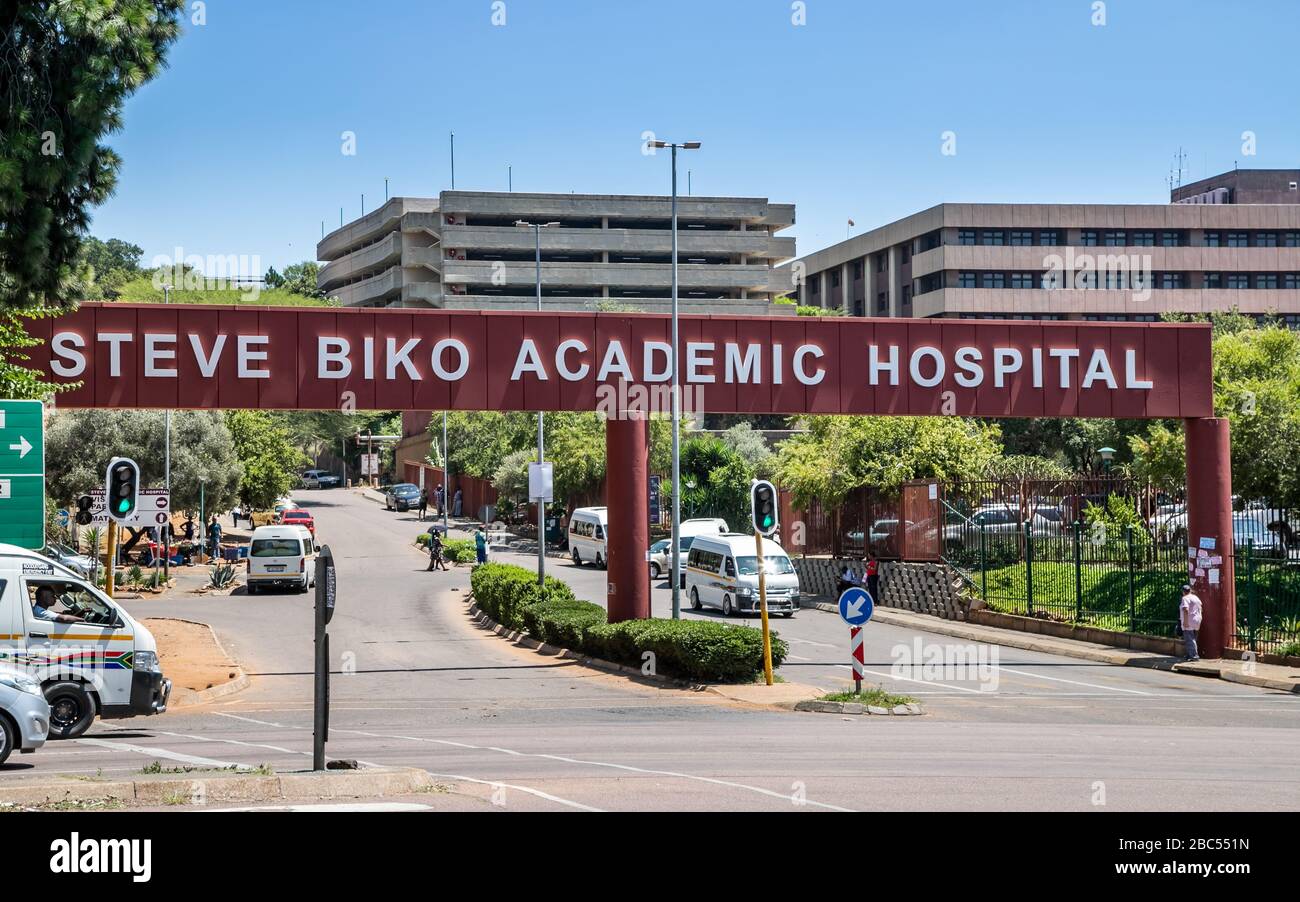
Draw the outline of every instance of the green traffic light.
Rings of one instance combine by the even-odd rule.
[[[130,504],[129,499],[123,499],[119,502],[118,507],[119,513],[125,513],[129,510]]]

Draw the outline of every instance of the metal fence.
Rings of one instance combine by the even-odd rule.
[[[1080,480],[1069,483],[983,485],[970,492],[951,492],[944,501],[943,559],[962,572],[972,592],[997,610],[1157,636],[1175,636],[1180,590],[1192,566],[1183,501],[1126,480]],[[1228,640],[1235,648],[1263,653],[1300,655],[1300,511],[1235,500],[1232,548],[1221,549],[1220,574],[1234,573],[1237,615],[1235,635]],[[1104,523],[1086,523],[1088,503],[1104,506],[1111,496],[1123,499],[1139,515],[1131,526],[1108,529]]]

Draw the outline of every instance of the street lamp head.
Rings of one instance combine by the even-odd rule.
[[[1116,449],[1108,447],[1103,447],[1098,449],[1098,453],[1104,461],[1109,462],[1113,459],[1114,455],[1117,453]]]
[[[685,149],[692,150],[701,148],[701,142],[697,141],[693,141],[691,142],[686,142],[681,146]]]
[[[669,146],[668,142],[656,140],[651,142],[651,146],[657,148],[666,148]]]
[[[542,227],[558,227],[562,224],[558,221],[553,221],[542,224]]]

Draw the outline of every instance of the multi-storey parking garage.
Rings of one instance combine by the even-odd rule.
[[[319,286],[347,306],[384,306],[510,309],[533,308],[536,303],[535,235],[519,222],[549,224],[540,232],[543,305],[555,309],[617,309],[622,304],[648,311],[665,311],[671,298],[671,202],[669,197],[445,191],[437,199],[400,197],[326,236],[318,245]],[[794,205],[770,203],[764,198],[679,197],[679,297],[683,312],[771,313],[794,312],[787,304],[773,307],[772,300],[785,292],[774,273],[776,265],[795,256],[795,239],[775,234],[794,223]]]

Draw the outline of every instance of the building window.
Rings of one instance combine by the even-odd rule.
[[[1057,231],[1053,230],[1039,231],[1038,238],[1038,242],[1040,246],[1057,246],[1059,243],[1059,235]]]
[[[877,256],[876,272],[881,273],[885,272],[887,267],[887,259],[886,255],[882,253]]]
[[[1161,235],[1161,246],[1166,247],[1179,247],[1182,243],[1182,237],[1180,232],[1174,231],[1164,231]]]
[[[831,288],[839,288],[841,281],[840,273],[838,269],[831,271]]]
[[[1276,232],[1260,232],[1256,234],[1256,246],[1274,248],[1278,246],[1278,237]]]
[[[957,287],[962,288],[972,289],[976,287],[976,274],[973,272],[964,271],[958,273]]]
[[[900,254],[901,252],[901,263],[905,264],[910,261],[911,251],[910,243],[901,245]]]
[[[984,230],[981,237],[981,244],[988,246],[1001,246],[1005,244],[1005,235],[1003,231],[999,230]]]
[[[1284,246],[1290,248],[1300,247],[1300,232],[1286,232],[1284,235]]]
[[[1154,246],[1155,240],[1155,232],[1145,231],[1143,232],[1134,232],[1132,243],[1135,246]]]
[[[982,274],[981,281],[982,287],[986,289],[1001,289],[1005,287],[1005,275],[1000,272],[988,272]]]
[[[976,232],[971,229],[960,229],[958,232],[958,244],[972,246],[976,244]]]
[[[1160,287],[1163,289],[1179,289],[1183,288],[1183,277],[1181,273],[1162,273],[1160,276]]]
[[[1222,274],[1217,272],[1207,272],[1203,274],[1203,287],[1217,289],[1222,287]]]
[[[1035,281],[1034,274],[1030,273],[1011,273],[1011,287],[1024,289],[1035,287]]]
[[[1230,289],[1245,289],[1249,288],[1249,276],[1245,274],[1235,273],[1227,275],[1227,287]]]
[[[1111,247],[1119,247],[1126,246],[1126,232],[1122,230],[1111,230],[1105,232],[1104,245]]]
[[[901,301],[905,307],[911,303],[911,297],[912,289],[910,285],[906,285],[902,287]]]
[[[1085,230],[1080,233],[1080,246],[1098,246],[1098,232],[1093,230]]]
[[[888,293],[883,291],[878,293],[876,306],[877,312],[882,313],[887,312],[888,302]]]
[[[1300,289],[1300,273],[1286,273],[1283,278],[1283,287],[1287,289]]]
[[[1255,276],[1255,289],[1274,290],[1278,288],[1278,277],[1276,273],[1262,273]]]
[[[853,279],[857,281],[862,279],[864,275],[864,266],[862,260],[854,261],[853,268]]]
[[[1108,269],[1105,273],[1104,285],[1107,290],[1123,290],[1126,286],[1126,273],[1121,270],[1112,271]]]
[[[1097,274],[1095,270],[1089,270],[1087,271],[1080,271],[1075,274],[1075,287],[1081,289],[1095,289],[1097,286]]]
[[[1010,237],[1010,244],[1013,246],[1032,246],[1033,242],[1033,233],[1030,231],[1012,231]]]
[[[1248,247],[1249,243],[1248,233],[1242,232],[1229,232],[1227,235],[1227,247],[1241,248]]]
[[[1205,246],[1210,247],[1218,247],[1222,246],[1222,234],[1216,231],[1207,231],[1205,234]]]

